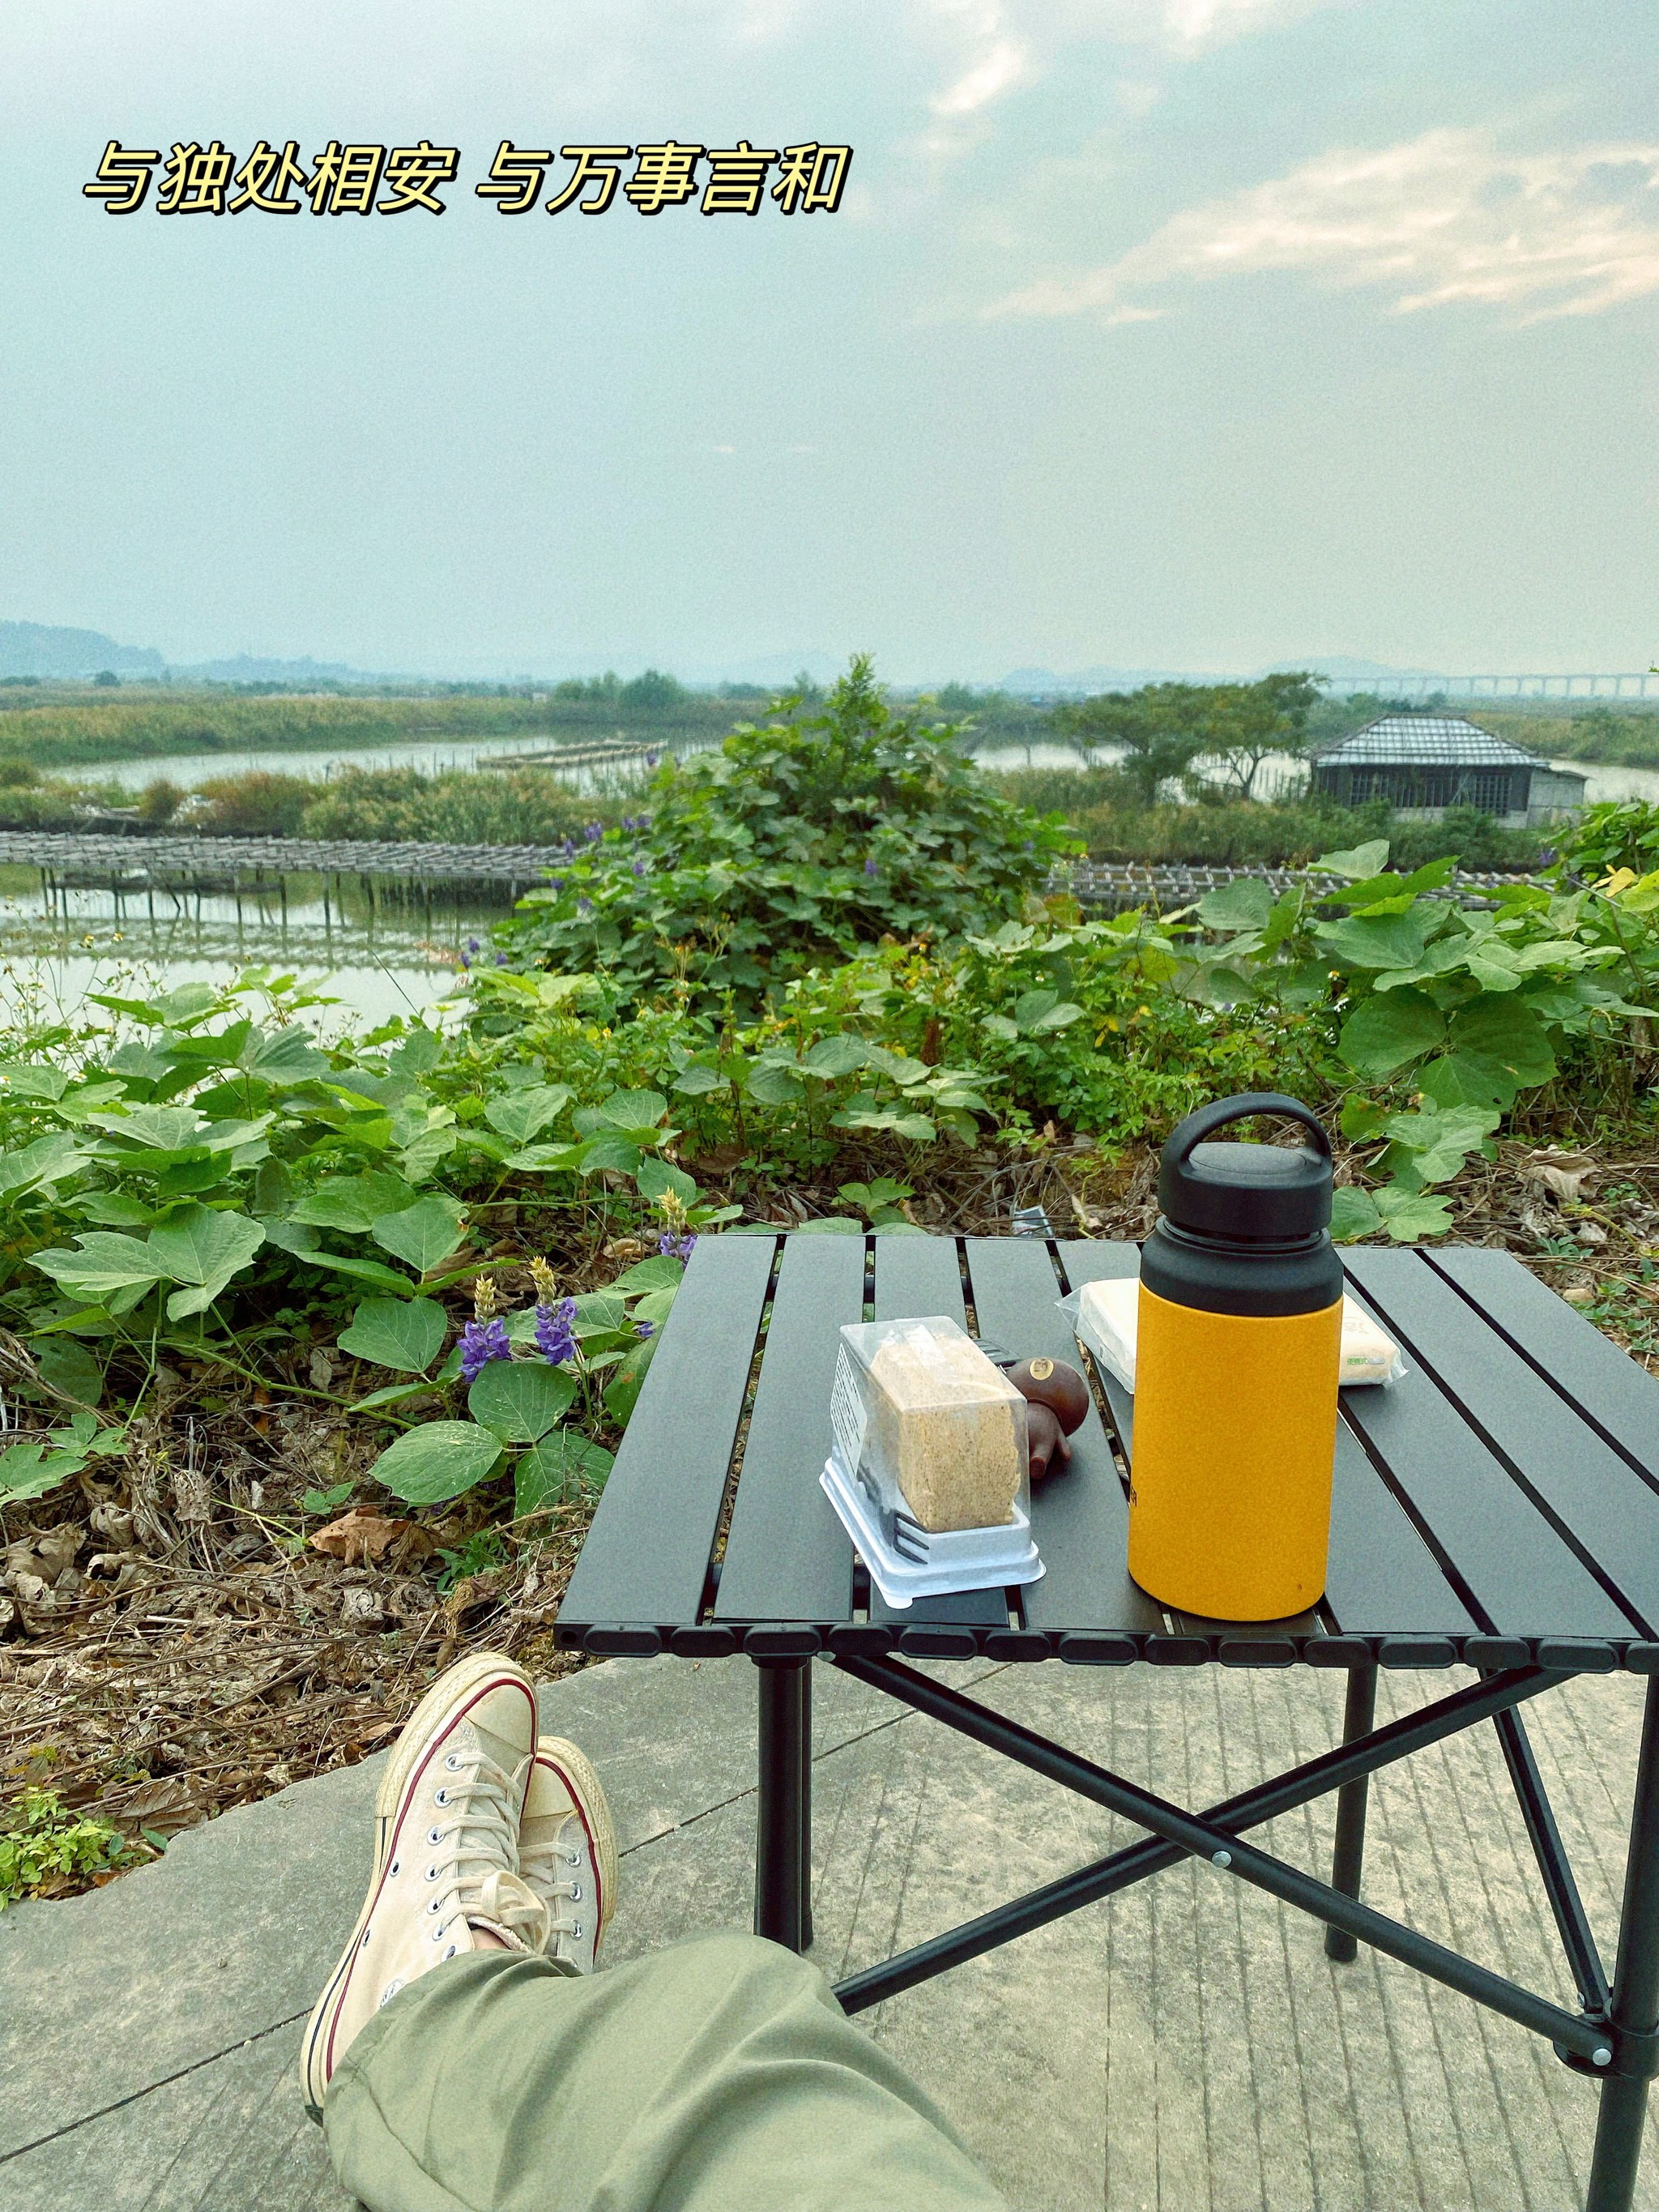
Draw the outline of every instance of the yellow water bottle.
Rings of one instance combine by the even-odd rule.
[[[1133,1580],[1164,1605],[1187,1613],[1238,1621],[1280,1619],[1310,1608],[1324,1592],[1339,1382],[1343,1272],[1328,1234],[1334,1176],[1329,1137],[1307,1106],[1280,1094],[1248,1094],[1220,1100],[1184,1118],[1163,1148],[1159,1183],[1160,1217],[1141,1254],[1127,1563]],[[1312,1135],[1312,1147],[1207,1141],[1220,1128],[1257,1114],[1296,1120]]]

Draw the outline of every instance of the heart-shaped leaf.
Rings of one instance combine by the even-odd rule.
[[[652,1090],[629,1091],[617,1091],[604,1101],[599,1110],[617,1127],[630,1131],[650,1131],[668,1115],[667,1098]]]
[[[374,1171],[356,1176],[328,1178],[304,1194],[290,1210],[289,1219],[300,1224],[331,1228],[351,1233],[367,1233],[375,1219],[410,1206],[416,1199],[414,1188],[399,1176],[386,1171]]]
[[[625,1428],[634,1411],[647,1371],[660,1339],[654,1337],[634,1344],[623,1357],[604,1393],[605,1407],[619,1427]]]
[[[580,1167],[585,1156],[585,1146],[580,1142],[532,1145],[511,1156],[503,1163],[511,1171],[521,1173],[549,1173],[574,1170]]]
[[[423,1277],[433,1271],[456,1251],[463,1239],[459,1209],[453,1201],[433,1193],[402,1212],[380,1216],[371,1225],[371,1235],[383,1248],[407,1263]]]
[[[1257,878],[1239,878],[1208,891],[1198,903],[1199,918],[1208,927],[1229,933],[1265,928],[1273,908],[1273,896],[1269,885]]]
[[[328,1075],[331,1065],[326,1054],[317,1048],[309,1033],[300,1026],[292,1026],[271,1032],[255,1031],[239,1055],[238,1065],[265,1082],[288,1086]]]
[[[36,1185],[49,1186],[76,1175],[90,1157],[84,1145],[69,1133],[59,1131],[43,1135],[17,1152],[0,1154],[0,1192],[9,1192]]]
[[[573,1095],[568,1085],[556,1085],[520,1088],[491,1098],[485,1108],[485,1118],[493,1129],[520,1146],[532,1142],[560,1114]]]
[[[144,1242],[118,1233],[100,1231],[77,1237],[78,1250],[53,1248],[36,1252],[28,1263],[78,1296],[101,1304],[108,1295],[131,1288],[147,1288],[165,1273]]]
[[[618,1128],[596,1134],[582,1147],[580,1158],[581,1173],[590,1174],[606,1170],[633,1174],[639,1167],[642,1159],[639,1146]]]
[[[491,1474],[502,1457],[502,1444],[495,1434],[472,1422],[447,1420],[427,1423],[402,1435],[380,1457],[370,1471],[377,1480],[407,1504],[423,1504],[441,1503],[465,1492]]]
[[[262,1224],[246,1216],[194,1204],[179,1210],[151,1232],[146,1243],[158,1272],[186,1286],[168,1300],[169,1318],[179,1319],[206,1310],[234,1275],[249,1265],[265,1238]]]
[[[54,1335],[30,1346],[42,1381],[84,1407],[95,1407],[100,1402],[104,1390],[104,1373],[97,1360],[86,1346],[72,1338]]]
[[[804,1096],[804,1085],[791,1066],[779,1063],[763,1063],[750,1069],[747,1081],[748,1092],[758,1103],[781,1105],[794,1102]]]
[[[1366,879],[1375,877],[1386,865],[1389,849],[1389,840],[1376,840],[1352,850],[1333,852],[1322,855],[1311,864],[1310,872],[1332,874],[1352,880]]]
[[[405,1301],[392,1298],[367,1298],[358,1305],[350,1325],[337,1339],[341,1350],[400,1372],[423,1373],[442,1346],[448,1325],[444,1309],[434,1299],[417,1297]]]
[[[653,1255],[638,1262],[629,1268],[610,1286],[611,1290],[629,1294],[677,1288],[683,1277],[684,1262],[666,1255]]]
[[[19,1444],[0,1450],[0,1504],[25,1502],[45,1495],[80,1468],[84,1462],[81,1453],[50,1450],[44,1443]]]
[[[867,1048],[863,1039],[842,1031],[820,1039],[806,1054],[802,1064],[805,1071],[830,1080],[858,1071],[867,1063]]]
[[[495,1361],[487,1364],[470,1388],[467,1404],[474,1418],[505,1443],[534,1443],[551,1431],[576,1395],[576,1385],[570,1376],[541,1361]]]
[[[697,1187],[692,1177],[670,1163],[653,1156],[642,1159],[635,1177],[636,1186],[641,1196],[652,1203],[671,1191],[688,1207],[694,1203],[697,1196]]]
[[[131,1145],[162,1152],[176,1152],[205,1141],[206,1126],[195,1108],[140,1105],[125,1113],[102,1112],[89,1115],[87,1119]]]
[[[1370,1192],[1358,1186],[1346,1186],[1334,1192],[1329,1231],[1333,1243],[1348,1243],[1375,1233],[1382,1224],[1375,1200]]]
[[[1345,1024],[1339,1038],[1339,1050],[1347,1064],[1371,1080],[1382,1080],[1442,1042],[1445,1033],[1444,1018],[1431,999],[1415,989],[1404,988],[1364,1000]]]
[[[515,1470],[514,1517],[522,1518],[545,1505],[561,1503],[582,1492],[595,1492],[602,1489],[614,1462],[611,1454],[583,1437],[568,1430],[559,1430],[520,1456]]]

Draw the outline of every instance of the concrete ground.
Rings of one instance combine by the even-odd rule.
[[[1314,1924],[1218,1871],[1190,1863],[890,2002],[863,2021],[944,2105],[1018,2207],[1121,2212],[1401,2212],[1405,2207],[1565,2212],[1582,2201],[1597,2094],[1534,2038],[1372,1954],[1333,1966]],[[9,2212],[287,2212],[346,2207],[300,2100],[293,2066],[301,2023],[362,1899],[378,1760],[293,1789],[178,1838],[164,1861],[75,1901],[17,1907],[0,1917],[0,2202]],[[836,1978],[1095,1856],[1134,1831],[820,1665],[816,1670],[816,1954]],[[545,1722],[594,1753],[617,1812],[624,1851],[613,1960],[710,1926],[747,1923],[753,1879],[753,1674],[745,1662],[611,1662],[547,1689]],[[1341,1682],[1316,1671],[1091,1669],[940,1667],[1000,1710],[1183,1802],[1200,1807],[1327,1747],[1339,1734]],[[1571,2006],[1571,1992],[1490,1729],[1425,1753],[1373,1784],[1367,1899]],[[1523,1709],[1590,1911],[1610,1963],[1643,1686],[1617,1676],[1579,1681]],[[1325,1873],[1333,1816],[1329,1801],[1258,1832],[1270,1850]],[[1383,1677],[1381,1718],[1444,1692],[1446,1675]],[[1659,2209],[1659,2146],[1652,2123],[1638,2203]]]

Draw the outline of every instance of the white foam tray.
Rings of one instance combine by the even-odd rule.
[[[848,1482],[836,1460],[829,1460],[819,1480],[886,1604],[904,1610],[917,1598],[1036,1582],[1046,1571],[1031,1535],[1029,1518],[1016,1507],[1014,1522],[1001,1527],[933,1534],[920,1531],[918,1540],[927,1551],[925,1564],[904,1559],[894,1552],[865,1492],[856,1482]]]

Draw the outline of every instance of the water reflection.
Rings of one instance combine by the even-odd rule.
[[[135,972],[173,986],[189,980],[227,981],[251,964],[280,967],[325,988],[340,1003],[331,1024],[383,1021],[394,1014],[428,1014],[459,989],[470,945],[488,959],[489,929],[507,910],[477,897],[444,899],[435,888],[307,874],[230,892],[114,891],[106,887],[46,889],[37,870],[0,866],[0,1014],[15,1019],[25,1008],[46,1003],[72,1018],[89,990],[126,988],[113,979]]]

